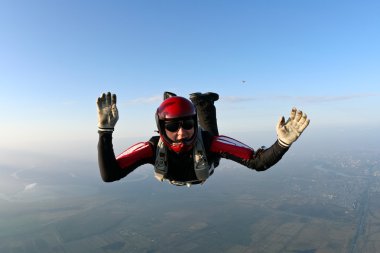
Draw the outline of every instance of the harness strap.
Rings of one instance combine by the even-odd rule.
[[[167,150],[163,142],[160,137],[160,139],[157,145],[156,157],[155,166],[155,178],[160,181],[163,181],[165,177],[166,179],[167,173]]]
[[[199,181],[203,182],[207,180],[210,174],[212,174],[214,167],[209,165],[207,158],[206,152],[204,147],[202,138],[201,131],[198,131],[197,138],[195,145],[193,149],[194,165],[194,169],[196,176]],[[167,148],[164,144],[162,140],[160,139],[157,145],[156,157],[155,166],[155,178],[160,181],[167,179],[168,168],[167,155]],[[172,184],[181,185],[191,185],[192,181],[184,182],[173,181]]]

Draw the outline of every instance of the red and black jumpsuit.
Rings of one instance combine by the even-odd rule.
[[[153,136],[149,141],[136,144],[131,147],[116,157],[114,153],[112,141],[112,133],[103,132],[99,132],[98,153],[98,159],[101,177],[106,182],[111,182],[123,178],[140,166],[146,164],[151,164],[154,166],[156,158],[156,149],[160,136]],[[232,160],[256,171],[263,171],[271,167],[279,161],[289,148],[281,147],[277,140],[271,147],[265,149],[260,149],[256,151],[245,145],[226,136],[214,136],[210,133],[206,131],[202,131],[202,137],[208,160],[210,164],[219,159],[224,158]],[[167,179],[171,181],[185,182],[190,180],[198,184],[194,169],[193,152],[192,150],[182,153],[176,153],[168,149],[167,158],[168,156],[168,170]]]
[[[209,164],[218,165],[221,158],[229,159],[241,164],[251,169],[258,171],[263,171],[269,168],[278,162],[287,151],[288,148],[281,147],[277,140],[272,146],[267,149],[260,149],[255,152],[252,148],[231,138],[219,135],[216,116],[216,109],[213,101],[205,100],[198,100],[197,102],[192,101],[197,110],[198,120],[201,127],[199,130],[202,134],[203,143]],[[111,182],[123,178],[140,166],[146,164],[151,164],[155,166],[157,145],[160,137],[156,135],[146,142],[137,143],[116,157],[115,156],[112,143],[112,133],[106,132],[99,132],[98,153],[98,160],[100,171],[102,178],[105,182]],[[166,177],[169,181],[200,183],[197,178],[194,170],[193,149],[183,153],[176,153],[168,149],[167,154],[168,169]]]

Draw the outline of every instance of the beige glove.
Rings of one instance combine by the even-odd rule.
[[[283,116],[278,121],[276,129],[278,138],[279,144],[284,147],[288,147],[294,142],[295,142],[309,124],[310,120],[311,119],[307,119],[307,115],[301,111],[300,111],[295,108],[293,108],[290,114],[290,115],[289,119],[285,122],[285,120]]]
[[[116,94],[111,94],[109,91],[107,94],[103,93],[97,100],[98,123],[98,130],[104,132],[113,132],[116,124],[119,118],[118,114],[118,110],[116,106]]]

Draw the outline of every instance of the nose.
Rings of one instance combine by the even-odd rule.
[[[178,129],[177,134],[177,139],[179,140],[186,139],[191,137],[189,131],[183,129],[182,126]]]
[[[181,136],[185,134],[187,132],[181,127],[183,126],[180,126],[177,132],[177,135],[181,135]]]

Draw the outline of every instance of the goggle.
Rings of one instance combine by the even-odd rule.
[[[193,128],[195,123],[193,119],[186,119],[188,120],[175,121],[171,121],[165,122],[165,129],[171,132],[177,132],[181,126],[183,130],[189,130]]]

